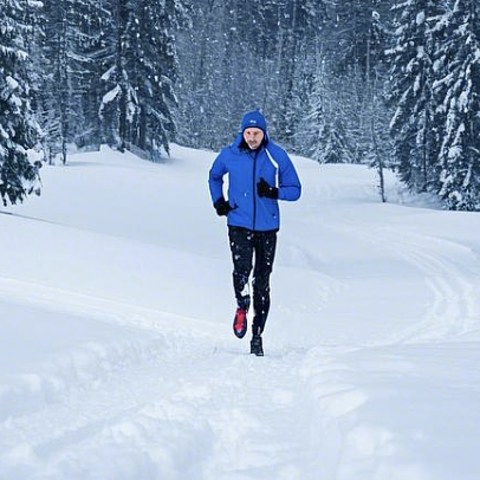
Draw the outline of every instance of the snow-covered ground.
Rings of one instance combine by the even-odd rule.
[[[379,203],[374,172],[360,166],[320,165],[306,159],[294,158],[305,189],[299,202],[282,205],[282,225],[272,283],[272,308],[264,340],[266,357],[249,356],[249,339],[237,340],[230,329],[234,307],[230,261],[224,220],[215,215],[208,195],[207,174],[215,153],[173,147],[172,161],[159,165],[108,150],[72,156],[69,166],[43,168],[43,195],[0,213],[0,480],[479,480],[480,469],[480,214],[451,212],[425,207],[399,191],[393,177],[388,177],[389,204]]]

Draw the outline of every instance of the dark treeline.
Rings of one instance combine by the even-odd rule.
[[[34,146],[50,161],[57,157],[66,162],[69,147],[94,149],[104,142],[122,151],[128,149],[157,162],[166,155],[171,141],[198,148],[218,148],[231,140],[246,109],[261,108],[267,117],[273,137],[291,151],[311,157],[319,162],[367,163],[378,170],[381,187],[384,167],[394,168],[412,191],[436,193],[450,209],[480,210],[480,3],[476,0],[218,0],[48,0],[5,0],[0,7],[0,190],[3,200],[14,202],[37,188],[37,166],[26,154]]]

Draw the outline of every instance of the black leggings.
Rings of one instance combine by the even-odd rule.
[[[248,310],[250,303],[250,294],[248,288],[249,277],[253,268],[253,307],[254,307],[253,332],[261,334],[264,329],[270,306],[270,286],[269,281],[273,266],[276,246],[277,231],[258,232],[238,227],[229,227],[229,238],[234,268],[233,275],[233,282],[236,300],[239,307]],[[254,258],[256,265],[252,267]]]

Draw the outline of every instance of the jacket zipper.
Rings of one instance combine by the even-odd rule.
[[[255,181],[256,171],[256,165],[258,153],[258,150],[252,153],[252,154],[254,162],[253,163],[253,231],[255,231],[256,221],[256,209],[257,205],[256,192],[256,185]]]

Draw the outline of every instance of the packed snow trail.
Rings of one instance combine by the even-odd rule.
[[[264,340],[266,357],[249,356],[248,336],[241,342],[232,335],[230,318],[234,309],[230,282],[231,268],[224,222],[213,214],[206,186],[206,175],[214,154],[175,147],[172,164],[156,165],[107,150],[74,156],[70,168],[48,168],[44,173],[45,195],[0,217],[0,475],[1,480],[185,480],[478,480],[480,472],[477,444],[480,433],[480,266],[480,216],[394,204],[381,205],[376,195],[374,173],[359,166],[319,166],[311,161],[296,159],[305,193],[298,205],[282,205],[283,222],[272,282],[272,308]],[[389,197],[397,195],[395,182],[389,177]],[[179,199],[179,184],[185,196]]]

